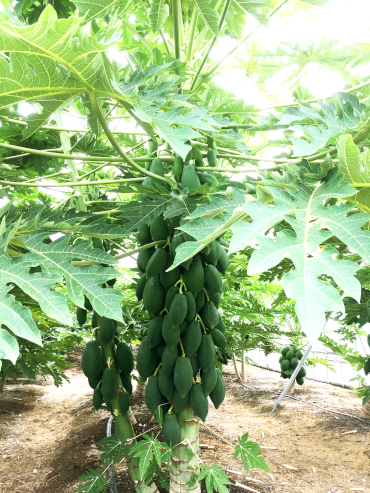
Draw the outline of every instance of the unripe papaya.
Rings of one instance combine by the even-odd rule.
[[[148,342],[149,348],[152,349],[156,347],[162,340],[162,329],[163,319],[164,317],[160,315],[156,315],[150,322],[148,326],[147,332]]]
[[[193,154],[193,149],[191,149],[188,153],[185,159],[185,163],[189,163],[190,161],[194,159]]]
[[[162,430],[163,438],[167,444],[173,447],[179,442],[181,434],[180,426],[177,420],[176,414],[166,414],[164,418]]]
[[[150,375],[145,390],[145,401],[149,411],[153,414],[155,409],[161,404],[162,395],[159,389],[158,382],[158,375]]]
[[[203,266],[201,258],[197,254],[193,259],[193,260],[188,270],[183,273],[183,280],[185,284],[187,290],[192,292],[195,297],[204,287],[205,278]]]
[[[92,315],[92,328],[97,328],[98,326],[98,321],[96,312],[94,311]]]
[[[106,401],[109,400],[109,401],[113,399],[117,393],[118,387],[114,370],[111,368],[106,368],[104,371],[101,386],[101,391],[103,396]]]
[[[198,314],[203,307],[205,303],[205,293],[203,288],[196,296],[195,298],[196,306],[196,311]]]
[[[211,187],[217,185],[219,183],[217,179],[214,175],[202,173],[198,172],[198,177],[200,181],[201,184],[207,184]]]
[[[157,345],[155,349],[157,353],[159,360],[162,360],[163,354],[166,347],[166,344],[164,340],[162,338],[162,341]]]
[[[299,360],[302,359],[302,358],[304,354],[302,350],[298,350],[297,352],[296,350],[296,356]],[[283,352],[282,354],[284,354]]]
[[[152,164],[151,162],[150,170],[151,172],[160,176],[164,177],[164,172],[162,162],[160,159],[153,159]]]
[[[103,369],[103,365],[101,353],[97,341],[94,340],[87,343],[82,356],[82,369],[84,373],[87,378],[94,379],[102,373]]]
[[[193,190],[197,191],[201,185],[201,184],[197,175],[197,173],[194,167],[190,165],[188,165],[184,167],[181,178],[181,187],[184,189],[188,189],[189,191]]]
[[[302,367],[299,371],[297,376],[300,377],[305,377],[307,373],[306,369],[303,365]]]
[[[207,257],[207,263],[211,264],[215,266],[216,266],[221,254],[221,250],[222,248],[217,240],[213,240],[209,245],[210,249],[210,252]]]
[[[370,334],[368,334],[367,337],[367,341],[369,348],[370,346]]]
[[[129,375],[133,371],[134,365],[132,352],[129,346],[125,342],[121,342],[117,344],[116,351],[116,359],[119,367],[121,371],[125,374]]]
[[[370,372],[370,358],[366,360],[364,364],[364,371],[365,375],[368,375]]]
[[[169,316],[172,326],[178,326],[184,321],[187,314],[188,306],[187,297],[183,294],[179,294],[181,293],[175,295],[172,302],[170,306]]]
[[[151,247],[146,249],[139,252],[137,259],[137,264],[138,268],[141,273],[145,273],[147,265],[151,257],[155,252],[155,248]]]
[[[202,333],[200,323],[195,320],[190,322],[184,334],[183,339],[183,343],[186,356],[190,358],[190,357],[194,355],[198,349],[202,340]]]
[[[189,324],[190,323],[186,320],[181,324],[180,325],[180,334],[183,334],[186,330]]]
[[[201,383],[205,396],[207,396],[212,392],[216,385],[217,381],[217,375],[216,368],[213,364],[208,370],[207,372],[202,372],[201,377]]]
[[[215,328],[209,331],[210,335],[211,334],[215,346],[225,349],[226,345],[226,340],[224,334],[219,330]]]
[[[122,415],[124,415],[129,411],[130,401],[130,397],[129,393],[125,391],[126,392],[121,392],[119,395],[118,401],[119,403],[119,410]]]
[[[174,371],[176,364],[178,356],[178,349],[177,345],[174,349],[172,349],[167,345],[163,353],[162,358],[162,367],[165,374],[168,377],[172,375]]]
[[[140,300],[141,302],[143,294],[146,282],[147,282],[146,274],[142,274],[142,275],[136,284],[136,296],[139,302]]]
[[[204,372],[208,371],[210,367],[214,364],[215,356],[215,352],[216,352],[212,337],[210,334],[203,334],[201,343],[197,353],[197,356],[200,366]]]
[[[84,308],[78,307],[77,306],[76,316],[80,327],[82,327],[86,322],[87,316],[87,312]]]
[[[291,347],[287,346],[283,348],[281,352],[281,353],[284,357],[288,352],[289,350],[290,352],[290,348]]]
[[[197,147],[195,145],[193,148],[193,157],[195,161],[202,161],[203,157],[201,150]]]
[[[187,304],[188,306],[186,316],[186,320],[190,322],[195,318],[197,312],[196,309],[196,304],[194,296],[191,291],[187,291],[183,294],[186,296],[187,300]]]
[[[192,366],[193,372],[193,376],[194,378],[198,375],[200,367],[197,357],[194,355],[190,357],[190,361]]]
[[[290,369],[291,367],[290,361],[286,359],[284,359],[281,363],[281,367],[282,371],[286,371]]]
[[[189,392],[183,397],[181,397],[181,396],[177,389],[175,388],[172,400],[176,414],[178,412],[186,406],[189,400]]]
[[[147,337],[143,337],[137,353],[137,362],[136,366],[139,373],[141,379],[145,381],[148,377],[150,375],[155,371],[157,363],[157,354],[155,349],[149,349],[148,341]]]
[[[90,378],[88,379],[89,385],[92,389],[94,389],[98,386],[102,379],[103,374],[103,370],[98,376],[92,379]]]
[[[97,412],[99,410],[103,402],[103,395],[102,395],[100,387],[96,387],[93,394],[93,406]]]
[[[175,255],[176,248],[181,244],[185,242],[185,239],[183,235],[181,234],[178,234],[174,235],[171,242],[171,246],[172,254]]]
[[[226,251],[223,247],[220,247],[220,256],[217,263],[216,267],[218,271],[225,275],[226,272],[229,266],[229,257]]]
[[[151,277],[147,282],[144,288],[143,296],[143,300],[144,306],[151,316],[153,316],[162,310],[164,306],[165,300],[165,292],[164,288],[157,277]]]
[[[166,240],[169,234],[169,230],[166,222],[162,214],[158,216],[151,222],[150,227],[150,232],[152,237],[154,241],[157,241]]]
[[[217,309],[212,301],[206,301],[202,309],[199,314],[205,326],[211,329],[213,329],[218,324],[219,320],[219,313]]]
[[[125,390],[126,391],[131,395],[133,390],[132,385],[131,379],[130,375],[127,375],[122,372],[120,373],[121,381],[122,385]]]
[[[159,372],[158,370],[158,385],[161,392],[169,402],[170,401],[172,400],[173,394],[175,389],[174,382],[172,375],[168,377],[166,375],[163,370],[163,368],[160,368]]]
[[[173,172],[175,179],[179,181],[181,178],[182,173],[184,165],[183,160],[180,156],[176,156],[178,157],[175,157],[173,165]]]
[[[217,157],[215,152],[213,149],[209,149],[207,153],[207,158],[208,162],[211,167],[216,167],[217,165]]]
[[[215,387],[211,393],[210,392],[210,397],[216,409],[218,409],[222,403],[225,397],[225,384],[220,370],[218,369],[216,370],[217,374],[217,381]]]
[[[214,265],[208,264],[204,269],[204,285],[207,291],[210,290],[208,291],[216,292],[214,291],[222,292],[222,280],[220,275],[218,271]]]
[[[218,308],[221,300],[221,294],[222,293],[218,292],[207,291],[209,301],[213,302],[216,308]]]
[[[171,304],[175,296],[175,295],[179,293],[179,288],[176,286],[171,286],[168,290],[165,300],[165,305],[168,311],[169,311]]]
[[[301,376],[297,376],[296,379],[296,380],[299,385],[303,385],[305,380],[305,378]]]
[[[197,416],[204,422],[206,419],[208,412],[208,400],[206,396],[200,383],[196,383],[196,384],[192,386],[189,396],[190,405],[192,408],[196,416]]]
[[[292,368],[296,368],[298,366],[299,362],[298,358],[295,357],[290,360],[291,366]],[[282,358],[286,359],[285,358],[285,357],[282,356]]]
[[[294,359],[295,353],[291,350],[287,352],[285,356],[287,358],[285,359],[291,360],[293,357]]]
[[[149,154],[152,154],[156,152],[158,148],[158,146],[157,142],[153,139],[149,139],[148,142],[148,146]]]
[[[148,262],[146,269],[146,275],[147,279],[159,275],[164,268],[167,262],[167,251],[162,248],[158,248],[152,256]]]
[[[193,371],[190,360],[189,358],[181,356],[177,358],[174,374],[174,382],[175,386],[179,393],[181,397],[185,397],[185,396],[190,390],[192,386],[193,380]]]
[[[100,340],[103,344],[107,344],[114,338],[116,329],[115,325],[113,320],[105,317],[102,317],[100,322],[99,335]]]
[[[180,278],[180,271],[179,267],[177,267],[168,272],[165,271],[172,265],[174,257],[173,257],[172,253],[168,253],[167,256],[167,260],[166,264],[160,274],[160,281],[166,290],[167,290],[177,282]]]
[[[94,237],[93,239],[92,237],[92,242],[93,248],[102,250],[104,249],[103,242],[101,238],[98,238]]]
[[[136,238],[140,245],[144,245],[148,244],[152,242],[152,238],[150,233],[150,229],[148,224],[141,223],[139,227],[138,232],[136,236]]]
[[[162,336],[167,345],[173,350],[176,347],[180,340],[180,329],[179,325],[174,325],[172,324],[170,318],[170,314],[169,316],[168,314],[164,316],[162,326]]]

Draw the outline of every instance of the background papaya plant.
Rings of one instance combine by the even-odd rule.
[[[327,313],[348,314],[347,323],[367,321],[366,274],[370,251],[369,216],[369,76],[360,77],[358,67],[366,74],[369,49],[366,43],[346,44],[336,40],[304,43],[271,42],[269,47],[252,37],[275,23],[290,25],[299,11],[313,11],[327,4],[327,0],[194,1],[174,0],[91,2],[35,2],[2,0],[0,14],[0,182],[1,186],[0,261],[0,360],[14,363],[25,344],[43,345],[38,321],[41,316],[65,328],[73,324],[71,309],[76,306],[84,328],[89,327],[92,347],[98,348],[102,373],[110,376],[114,392],[108,396],[106,385],[96,380],[94,396],[105,399],[116,419],[116,437],[104,444],[102,460],[126,456],[137,491],[156,491],[153,474],[161,481],[161,467],[184,446],[188,467],[177,484],[173,468],[169,491],[199,491],[202,478],[209,490],[225,491],[226,477],[217,466],[199,465],[197,425],[192,415],[195,406],[187,406],[180,417],[180,446],[168,449],[159,457],[159,444],[150,436],[128,449],[125,441],[134,437],[125,405],[130,371],[120,371],[118,344],[137,342],[150,322],[117,278],[123,273],[117,266],[133,255],[145,277],[158,279],[145,271],[150,249],[164,250],[172,261],[162,266],[169,278],[180,267],[180,287],[187,290],[185,269],[199,258],[206,269],[214,245],[236,261],[228,272],[223,266],[225,303],[219,301],[220,288],[212,295],[225,320],[226,334],[238,341],[230,350],[240,349],[248,331],[266,352],[272,351],[283,320],[294,311],[302,331],[312,342],[319,338]],[[236,96],[221,85],[225,66],[231,61],[249,84],[266,97],[268,110]],[[305,84],[303,73],[311,65],[324,66],[327,73],[340,74],[343,89],[320,101]],[[241,454],[244,465],[266,467],[257,447],[241,437],[236,454]],[[100,491],[105,488],[104,477],[97,471],[86,474],[81,491]],[[283,90],[267,93],[267,86],[282,69],[290,69],[289,77],[282,71]],[[169,229],[164,240],[156,234],[162,221]],[[143,300],[151,318],[159,311]],[[159,422],[174,414],[171,405],[164,417],[157,413]],[[172,243],[177,234],[185,240],[172,249]],[[140,233],[149,227],[150,239],[140,239]],[[142,461],[143,450],[150,451],[151,460]],[[242,321],[236,332],[232,317]],[[204,335],[214,328],[203,326]],[[159,364],[148,375],[160,371]],[[186,415],[192,423],[187,431]],[[257,287],[264,284],[264,296]]]

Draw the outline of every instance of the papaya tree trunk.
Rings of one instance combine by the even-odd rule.
[[[294,380],[290,387],[288,391],[289,394],[292,394],[294,392],[295,386],[295,380]]]
[[[235,353],[233,353],[233,359],[234,369],[237,376],[237,378],[240,382],[241,381],[241,377],[238,369],[237,364]]]
[[[0,375],[0,391],[3,391],[6,381],[6,375]]]
[[[129,441],[135,437],[131,416],[129,412],[122,414],[119,413],[119,393],[117,393],[111,402],[115,424],[115,433],[122,443]],[[136,493],[159,493],[155,483],[149,484],[145,483],[140,477],[139,466],[139,457],[130,457],[130,448],[125,454],[125,456],[129,473],[134,485]],[[118,368],[115,359],[115,355],[114,342],[112,341],[107,344],[101,344],[104,361],[113,360],[110,367],[114,370],[118,387],[122,387],[122,384]],[[131,444],[136,443],[134,439]]]
[[[360,414],[360,417],[370,420],[370,401],[367,401],[362,407]]]
[[[243,349],[241,359],[241,372],[242,382],[246,382],[247,380],[246,372],[245,357],[245,352]]]
[[[199,473],[199,457],[198,455],[200,446],[199,441],[199,423],[195,417],[194,412],[190,406],[187,406],[176,415],[181,429],[181,436],[179,444],[174,448],[171,460],[170,483],[170,488],[169,493],[200,493],[201,489],[199,482],[196,482],[194,486],[189,488],[188,484],[194,472],[197,474]]]

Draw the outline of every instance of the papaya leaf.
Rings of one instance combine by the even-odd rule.
[[[160,467],[162,463],[162,451],[161,449],[165,448],[164,444],[155,439],[153,434],[150,436],[146,433],[142,434],[143,440],[141,440],[137,443],[132,446],[130,453],[133,457],[139,457],[139,470],[141,479],[144,478],[148,470],[152,465],[153,461]]]
[[[104,18],[107,14],[111,14],[113,11],[115,14],[123,12],[130,2],[127,2],[127,0],[108,0],[108,2],[105,0],[94,0],[93,2],[84,0],[74,0],[73,4],[74,3],[78,9],[80,13],[84,15],[84,22],[89,22],[95,19]]]
[[[86,484],[79,487],[76,491],[76,493],[105,493],[108,486],[108,483],[105,477],[99,470],[93,469],[89,469],[87,473],[83,474],[78,480],[82,482],[86,482]]]
[[[269,20],[269,16],[263,11],[268,7],[272,6],[271,0],[234,0],[236,4],[243,8],[247,12],[254,16],[258,22],[263,25],[268,26]]]
[[[245,470],[249,475],[249,467],[255,468],[259,468],[266,472],[269,472],[269,469],[264,459],[261,454],[261,450],[258,444],[252,441],[248,441],[248,432],[241,437],[238,437],[239,444],[235,446],[234,460],[240,455]]]
[[[123,218],[127,221],[124,226],[130,231],[137,230],[141,224],[150,224],[152,220],[164,212],[169,205],[174,201],[172,196],[161,195],[157,193],[148,193],[141,200],[129,202],[121,207]]]
[[[359,268],[358,264],[348,260],[340,260],[338,250],[323,245],[328,238],[334,236],[343,242],[366,261],[370,261],[370,233],[360,228],[369,220],[369,214],[349,214],[354,206],[350,204],[330,206],[325,203],[330,198],[345,198],[353,195],[357,192],[347,183],[342,183],[343,177],[337,175],[337,170],[331,170],[325,181],[310,185],[304,184],[295,185],[297,190],[284,191],[278,188],[266,187],[275,200],[274,206],[256,202],[248,202],[243,207],[253,222],[241,221],[233,226],[233,236],[230,243],[229,254],[258,243],[258,249],[253,252],[248,267],[248,275],[263,272],[278,264],[286,257],[290,257],[295,267],[281,278],[286,295],[296,301],[295,309],[303,330],[312,342],[318,338],[325,322],[325,313],[332,311],[344,311],[343,302],[337,290],[329,282],[319,279],[323,275],[331,277],[340,288],[350,296],[359,301],[361,294],[361,285],[354,275]],[[275,239],[261,235],[282,221],[286,221],[291,227],[278,232]]]
[[[159,31],[163,26],[165,21],[169,14],[169,8],[168,4],[166,4],[164,0],[151,0],[150,5],[148,12],[148,17],[151,28],[154,32]]]
[[[210,466],[203,464],[200,465],[201,471],[198,477],[198,481],[205,480],[205,482],[207,493],[213,493],[213,491],[220,493],[228,493],[228,490],[225,485],[231,484],[229,480],[221,466],[214,464]]]
[[[202,19],[207,27],[211,30],[213,34],[217,36],[219,33],[219,19],[217,11],[209,6],[211,0],[194,0],[194,3]]]
[[[107,465],[111,460],[115,464],[120,461],[124,452],[127,447],[119,438],[115,436],[105,437],[98,443],[101,447],[101,460],[103,465]]]
[[[6,359],[10,360],[14,365],[19,355],[19,347],[17,341],[7,330],[0,328],[0,359]]]

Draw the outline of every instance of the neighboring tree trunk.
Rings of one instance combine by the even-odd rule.
[[[6,381],[6,375],[0,375],[0,391],[3,391]]]
[[[241,372],[242,382],[246,382],[247,380],[246,371],[245,356],[245,352],[243,349],[241,359]]]
[[[294,392],[295,386],[295,380],[294,380],[290,387],[288,391],[289,394],[292,394]]]
[[[199,423],[195,417],[193,410],[189,405],[182,409],[177,415],[181,430],[181,442],[174,448],[171,461],[170,482],[170,488],[169,493],[200,493],[201,488],[198,482],[190,489],[188,484],[194,472],[198,474],[199,470],[199,461],[198,452],[200,447],[199,440]]]
[[[234,369],[237,376],[237,379],[240,381],[242,381],[237,365],[237,363],[235,353],[233,353],[233,357]]]
[[[360,417],[370,420],[370,401],[367,401],[362,407],[360,414]]]
[[[135,394],[139,400],[144,402],[146,382],[144,381],[140,378],[139,382],[137,384],[136,391],[135,389]]]

